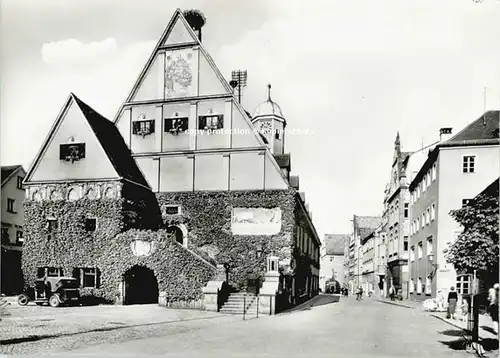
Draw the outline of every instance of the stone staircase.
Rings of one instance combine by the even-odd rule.
[[[235,293],[231,293],[227,301],[220,310],[220,313],[229,314],[236,314],[243,315],[244,305],[246,306],[246,315],[252,317],[257,316],[257,297],[254,293],[237,292]]]

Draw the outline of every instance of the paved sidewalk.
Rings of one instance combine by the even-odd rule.
[[[479,337],[483,339],[498,339],[498,335],[494,333],[493,325],[493,321],[489,315],[479,315]],[[467,330],[467,322],[456,319],[446,319],[446,312],[429,312],[431,316],[433,316],[447,323],[463,330]]]

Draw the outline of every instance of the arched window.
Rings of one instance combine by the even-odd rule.
[[[414,287],[415,283],[413,278],[410,279],[409,291],[410,293],[414,293]]]
[[[167,233],[172,234],[177,242],[182,245],[185,246],[187,246],[187,241],[184,234],[183,230],[180,227],[176,226],[169,226],[167,229]]]
[[[69,190],[68,193],[67,198],[68,196],[68,200],[73,201],[74,201],[80,198],[79,197],[78,193],[76,189],[73,188]]]
[[[429,275],[426,279],[425,292],[426,295],[431,295],[432,291],[432,279]]]
[[[421,294],[422,292],[422,278],[420,277],[418,277],[417,282],[417,294]]]

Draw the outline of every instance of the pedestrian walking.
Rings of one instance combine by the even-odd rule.
[[[392,284],[389,290],[389,294],[391,302],[392,301],[394,301],[395,297],[395,289],[393,285]]]
[[[448,294],[448,309],[447,318],[450,318],[455,319],[456,317],[456,307],[458,299],[458,295],[454,287],[450,287],[450,291]]]
[[[445,304],[445,298],[443,292],[440,290],[439,289],[436,300],[437,306],[437,311],[440,312],[444,311],[445,310],[444,306],[445,308],[444,302]]]
[[[499,305],[498,307],[499,299],[499,290],[500,286],[497,282],[493,287],[493,288],[489,290],[489,294],[488,298],[489,302],[489,313],[493,322],[493,327],[496,333],[498,334],[499,324],[498,319],[499,321]]]
[[[466,322],[467,322],[467,318],[469,311],[469,306],[467,301],[464,297],[462,300],[461,311],[461,318],[460,316],[461,321]]]

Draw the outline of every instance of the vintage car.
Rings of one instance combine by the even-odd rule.
[[[46,279],[36,279],[34,288],[30,288],[18,296],[18,304],[23,306],[28,304],[31,300],[38,305],[42,305],[47,302],[52,307],[57,307],[61,304],[67,304],[78,303],[80,299],[79,289],[79,284],[78,280],[72,277],[47,277]]]

